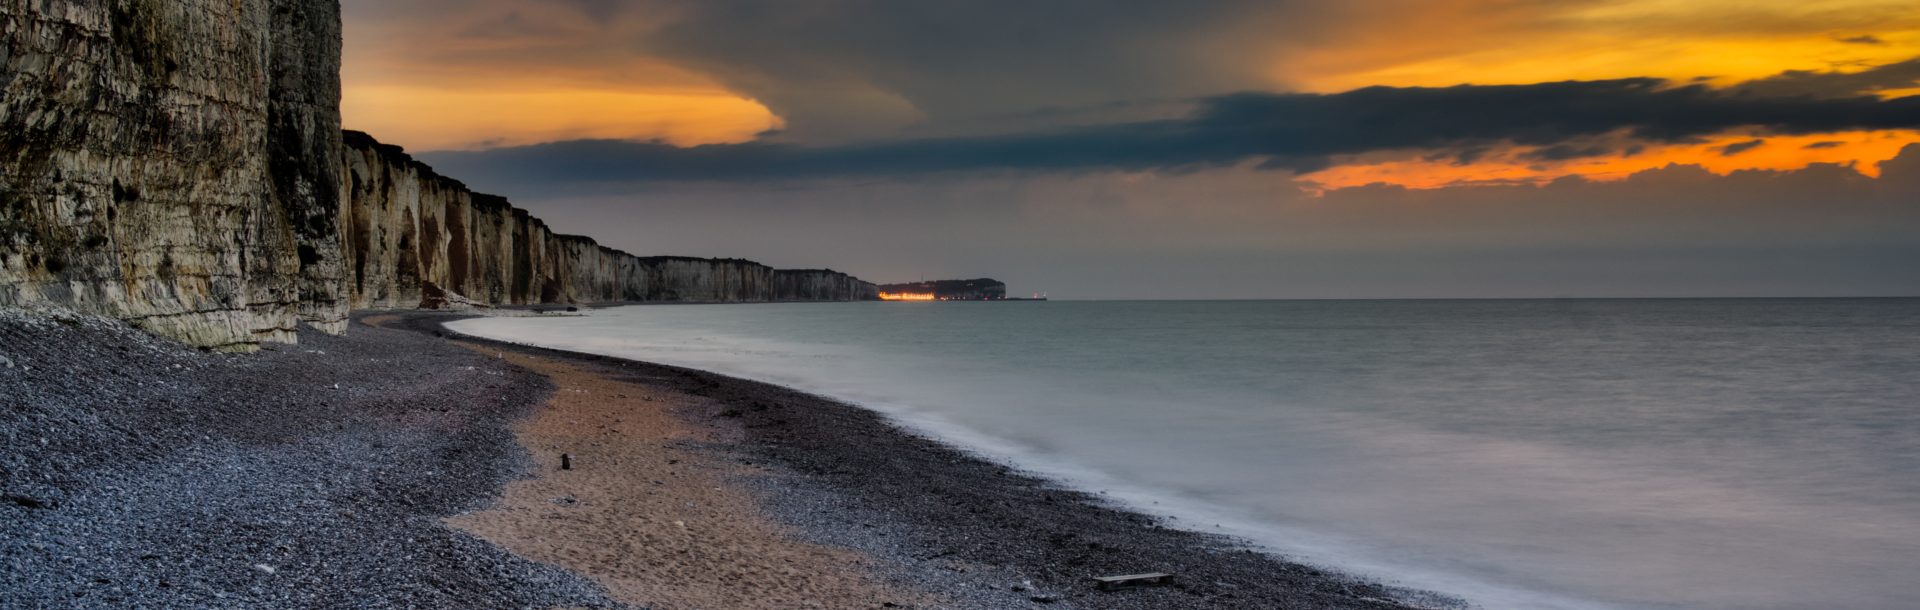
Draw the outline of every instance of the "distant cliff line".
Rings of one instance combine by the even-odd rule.
[[[506,304],[691,301],[713,302],[841,301],[877,299],[877,286],[833,270],[778,270],[749,260],[635,255],[598,245],[592,238],[552,233],[543,221],[495,196],[473,193],[463,183],[439,175],[395,146],[381,144],[365,133],[346,131],[343,138],[342,202],[339,220],[343,274],[351,309],[409,307],[454,295],[485,303]]]
[[[885,284],[877,286],[881,300],[909,300],[918,301],[941,300],[1006,300],[1006,284],[990,278],[977,278],[958,280],[940,280]]]
[[[876,286],[832,270],[778,270],[745,260],[633,256],[582,237],[554,234],[543,222],[500,198],[477,193],[364,134],[343,132],[340,123],[340,20],[338,0],[45,0],[35,3],[0,3],[5,53],[0,58],[0,306],[57,306],[125,319],[150,331],[202,347],[247,351],[264,342],[294,342],[300,320],[328,332],[344,332],[348,310],[468,301],[494,305],[623,301],[760,302],[877,299]]]

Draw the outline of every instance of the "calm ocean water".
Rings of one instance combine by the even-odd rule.
[[[576,318],[492,318],[455,324],[464,333],[693,367],[792,386],[869,406],[924,431],[1200,530],[1233,533],[1285,554],[1399,584],[1457,595],[1489,608],[1920,608],[1920,300],[1674,300],[877,303],[625,307]]]

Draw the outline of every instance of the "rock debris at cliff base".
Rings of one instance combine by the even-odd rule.
[[[0,607],[17,608],[438,608],[613,607],[597,586],[571,573],[521,559],[441,524],[441,517],[481,506],[530,463],[506,428],[551,391],[545,379],[418,334],[356,326],[350,339],[312,333],[305,345],[272,347],[256,355],[238,356],[191,351],[113,321],[83,316],[0,312],[0,447]]]

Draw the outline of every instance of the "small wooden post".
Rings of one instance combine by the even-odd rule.
[[[561,470],[571,470],[572,468],[571,458],[570,454],[563,453],[561,457]]]
[[[1146,585],[1164,585],[1173,577],[1169,573],[1151,573],[1133,574],[1113,576],[1092,577],[1102,591],[1111,591],[1126,587]]]

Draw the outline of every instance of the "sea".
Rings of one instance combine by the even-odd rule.
[[[452,324],[458,331],[486,337],[696,368],[798,388],[873,409],[904,426],[1187,528],[1226,534],[1269,552],[1484,608],[1909,609],[1920,607],[1920,299],[1554,300],[895,302],[639,306],[603,309],[581,317],[478,318]]]

